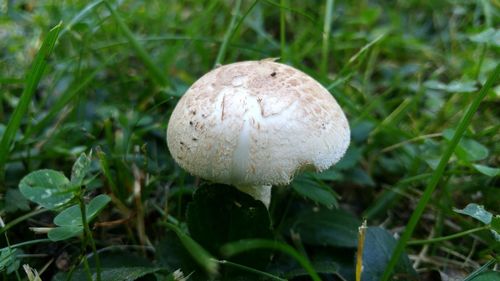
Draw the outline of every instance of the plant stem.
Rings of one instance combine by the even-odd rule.
[[[87,259],[86,251],[88,238],[87,237],[87,233],[84,227],[83,236],[83,240],[81,244],[81,258],[83,259],[83,263],[87,278],[88,281],[92,281],[92,275]],[[82,219],[82,224],[86,225],[83,223],[86,219],[86,212],[85,207],[83,203],[83,198],[79,198],[83,196],[84,195],[78,195],[79,203]],[[71,277],[76,266],[70,272],[68,276],[67,280],[71,280]],[[83,209],[82,207],[83,204]]]
[[[49,239],[35,239],[37,240],[32,240],[19,243],[11,245],[7,247],[1,248],[0,251],[2,251],[8,248],[16,248],[28,245],[36,244],[41,243],[47,243],[54,242]]]
[[[489,224],[484,226],[475,228],[465,231],[446,236],[438,237],[429,239],[408,241],[407,245],[418,245],[434,243],[445,241],[461,237],[470,234],[484,230],[488,229],[490,228]]]
[[[381,279],[383,281],[388,281],[395,267],[409,240],[433,193],[443,174],[449,160],[458,144],[466,129],[470,123],[481,102],[489,91],[498,80],[500,75],[500,64],[497,64],[495,69],[479,92],[475,97],[473,101],[460,121],[454,134],[443,154],[436,169],[433,171],[432,176],[425,189],[405,229],[394,250]]]
[[[101,272],[100,261],[96,248],[94,239],[93,239],[87,219],[86,214],[86,209],[83,197],[83,192],[81,192],[79,196],[78,195],[80,210],[81,212],[82,222],[84,229],[84,239],[83,244],[85,249],[89,242],[90,242],[90,244],[95,258],[96,274],[97,278],[96,279],[97,281],[101,281]],[[85,256],[84,259],[84,265],[87,261],[87,259]],[[86,269],[88,270],[88,265],[87,263]]]
[[[39,214],[46,213],[44,212],[51,211],[48,209],[40,209],[33,211],[24,215],[20,216],[6,224],[4,227],[0,228],[0,234],[4,233],[5,232],[10,229],[10,228],[23,221]]]
[[[478,80],[481,70],[483,64],[487,49],[488,49],[488,44],[484,43],[481,46],[481,52],[479,58],[479,62],[477,65],[474,76],[475,80]]]
[[[86,230],[88,233],[88,238],[89,238],[92,250],[95,257],[96,271],[97,277],[97,281],[101,281],[101,271],[100,260],[96,247],[96,245],[89,228],[88,223],[86,223]]]
[[[92,275],[88,262],[87,258],[84,252],[83,254],[83,262],[85,271],[87,276],[87,280],[89,281],[93,281]],[[72,277],[73,272],[72,270],[71,275]],[[71,278],[67,280],[72,280]]]
[[[262,271],[243,265],[235,263],[225,260],[217,260],[218,263],[224,265],[232,266],[232,267],[240,269],[248,272],[253,273],[264,276],[270,279],[270,280],[285,281],[288,279],[281,278],[279,277],[266,272]]]
[[[321,279],[308,259],[292,247],[290,245],[271,240],[259,239],[245,239],[235,242],[231,242],[222,246],[221,250],[223,254],[227,256],[231,256],[247,251],[258,249],[268,249],[277,250],[287,254],[294,258],[306,271],[310,276],[313,281],[321,281]]]

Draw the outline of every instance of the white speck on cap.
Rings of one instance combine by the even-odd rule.
[[[171,153],[177,163],[192,174],[214,182],[242,186],[284,185],[289,183],[297,171],[313,166],[318,171],[324,170],[337,162],[344,154],[350,142],[350,131],[348,122],[342,110],[330,93],[320,84],[309,76],[293,67],[267,60],[240,62],[222,66],[209,72],[194,83],[180,100],[173,112],[168,125],[167,134],[167,142]]]

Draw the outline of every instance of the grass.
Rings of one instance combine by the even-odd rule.
[[[15,110],[10,117],[0,142],[0,179],[5,178],[5,164],[10,152],[11,146],[22,121],[28,110],[29,104],[33,98],[36,89],[47,66],[47,60],[52,52],[60,31],[62,24],[60,23],[51,29],[34,60],[33,64],[26,76],[26,80],[24,90],[20,98],[19,104],[15,108]]]
[[[401,238],[400,238],[382,278],[383,281],[387,281],[391,277],[392,271],[396,265],[400,256],[413,233],[417,224],[421,217],[433,193],[442,177],[444,171],[449,161],[465,131],[469,125],[480,104],[494,84],[500,77],[500,64],[498,64],[492,73],[463,116],[457,126],[457,128],[450,142],[442,155],[438,165],[434,171],[418,203],[416,208],[413,212]]]
[[[262,0],[250,1],[46,1],[28,2],[8,1],[0,6],[0,214],[5,224],[0,229],[0,280],[27,280],[20,265],[28,264],[40,273],[42,280],[89,280],[95,274],[120,278],[115,271],[118,263],[135,272],[128,275],[135,280],[169,279],[181,274],[197,281],[213,276],[224,280],[265,278],[273,280],[355,280],[357,234],[348,227],[368,218],[364,248],[362,280],[392,280],[418,274],[421,280],[432,280],[436,271],[470,281],[497,266],[500,243],[494,239],[497,222],[484,223],[453,211],[475,202],[494,215],[500,214],[499,167],[499,46],[495,36],[500,20],[497,1],[420,1],[378,2]],[[225,239],[209,241],[199,237],[189,210],[196,204],[193,194],[205,185],[176,165],[166,147],[165,134],[170,114],[180,97],[196,79],[220,64],[276,57],[314,77],[330,91],[347,114],[353,136],[349,152],[338,165],[322,174],[295,181],[311,188],[331,188],[329,202],[335,202],[341,210],[331,210],[289,188],[275,188],[270,212],[259,213],[260,223],[237,224],[249,217],[215,218],[206,232],[230,229]],[[23,177],[39,169],[54,169],[69,175],[78,156],[94,151],[81,194],[69,203],[83,205],[100,194],[108,194],[112,201],[80,235],[49,244],[45,234],[35,234],[30,228],[53,228],[53,218],[68,206],[47,210],[26,199],[17,187]],[[373,262],[373,251],[389,253],[377,267]],[[238,255],[226,256],[220,249],[233,249]],[[336,221],[346,211],[354,217]],[[258,228],[269,223],[267,231]]]

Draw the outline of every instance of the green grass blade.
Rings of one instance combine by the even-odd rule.
[[[382,281],[388,281],[395,267],[408,242],[434,191],[441,178],[449,160],[465,131],[471,121],[481,102],[496,82],[497,84],[500,74],[500,64],[497,64],[495,69],[477,95],[475,96],[473,101],[461,119],[453,136],[442,156],[437,167],[434,171],[420,199],[416,208],[413,212],[403,234],[399,240],[397,245],[387,266],[382,277]]]
[[[229,261],[225,260],[221,260],[217,262],[219,263],[228,266],[232,267],[258,275],[265,277],[269,280],[283,281],[287,281],[287,279],[281,278],[279,277],[266,272],[262,271],[243,265]]]
[[[110,188],[113,194],[118,197],[119,201],[123,199],[122,191],[121,193],[117,186],[111,172],[107,156],[106,155],[101,149],[98,145],[95,150],[99,160],[103,174],[108,181]]]
[[[379,41],[383,39],[386,35],[386,33],[382,33],[384,34],[381,34],[371,41],[365,45],[355,54],[349,59],[346,65],[346,67],[355,62],[358,58],[369,50]]]
[[[462,281],[470,281],[485,271],[487,271],[492,264],[493,266],[496,262],[496,258],[495,260],[494,258],[490,260],[482,266],[473,272]]]
[[[328,55],[329,49],[330,35],[332,20],[332,15],[334,7],[334,0],[327,0],[326,6],[325,9],[325,14],[323,28],[322,42],[321,57],[322,58],[320,66],[322,76],[326,76],[328,68]]]
[[[228,28],[225,34],[220,48],[217,55],[215,62],[214,67],[216,67],[221,64],[224,58],[226,51],[228,43],[236,30],[236,19],[239,13],[240,8],[242,0],[237,0],[234,8],[232,17]]]
[[[110,60],[109,58],[106,62],[101,65],[96,69],[87,75],[79,78],[76,84],[72,86],[70,91],[65,92],[51,107],[48,113],[34,126],[25,134],[25,139],[29,137],[30,135],[39,133],[42,129],[46,127],[51,120],[58,114],[82,91],[94,80],[95,76],[101,72],[101,70],[105,68]]]
[[[190,237],[183,232],[179,227],[170,223],[164,223],[164,225],[175,232],[181,242],[188,251],[195,261],[207,271],[210,275],[214,275],[218,274],[219,265],[217,260],[200,245]]]
[[[27,75],[25,83],[25,87],[21,96],[19,102],[12,115],[7,126],[4,134],[0,142],[0,179],[3,179],[5,173],[4,168],[15,136],[19,129],[22,120],[28,111],[30,103],[47,65],[47,60],[53,50],[61,29],[62,27],[62,22],[61,22],[50,30],[42,44]]]
[[[22,242],[15,244],[10,245],[10,247],[4,247],[0,249],[0,252],[5,250],[9,248],[13,249],[15,248],[19,248],[25,246],[42,243],[53,243],[53,241],[49,239],[45,238],[46,239],[40,239],[30,240]]]
[[[294,258],[308,273],[313,281],[322,281],[312,265],[307,258],[303,256],[292,247],[286,244],[270,240],[260,239],[247,239],[225,244],[221,249],[222,253],[227,256],[232,256],[246,251],[258,249],[268,249],[277,250],[287,254]]]
[[[15,219],[12,220],[3,227],[0,228],[0,235],[4,233],[11,228],[20,223],[24,221],[40,214],[51,211],[52,210],[41,208],[43,209],[38,209],[25,214],[15,218]]]
[[[121,16],[119,15],[107,1],[103,1],[105,5],[110,12],[112,17],[115,21],[119,29],[124,35],[127,39],[135,53],[144,64],[152,78],[156,82],[163,87],[165,87],[169,84],[164,74],[157,65],[156,66],[152,59],[125,23]]]
[[[277,7],[281,9],[284,9],[301,16],[313,23],[315,26],[319,26],[320,24],[315,18],[314,16],[303,11],[299,9],[294,8],[294,6],[290,5],[282,5],[280,1],[280,3],[269,0],[267,0],[263,1],[270,5]]]
[[[78,23],[97,7],[99,5],[103,3],[103,0],[98,0],[92,2],[88,4],[77,14],[72,19],[61,32],[61,36],[65,34],[68,30],[69,32],[73,26],[77,23]]]

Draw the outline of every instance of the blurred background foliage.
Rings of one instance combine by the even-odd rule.
[[[400,234],[467,107],[498,63],[500,57],[499,2],[495,0],[456,1],[298,1],[294,0],[228,1],[221,0],[201,1],[23,1],[5,0],[0,3],[0,139],[4,133],[21,98],[32,63],[49,30],[62,21],[62,28],[52,54],[43,61],[46,68],[11,144],[2,150],[6,157],[0,186],[2,218],[4,222],[2,246],[46,238],[44,234],[30,231],[28,227],[53,227],[54,212],[41,212],[20,194],[17,184],[31,171],[49,168],[70,175],[73,163],[82,152],[95,151],[85,189],[86,200],[104,192],[113,199],[93,224],[94,238],[103,256],[103,268],[110,269],[106,276],[116,276],[117,263],[132,279],[107,279],[112,280],[159,280],[179,269],[194,280],[207,277],[176,235],[162,224],[167,221],[180,227],[217,258],[224,257],[214,247],[242,238],[273,238],[288,244],[310,259],[316,271],[326,280],[354,280],[354,257],[361,218],[366,218],[370,226],[366,241],[374,241],[366,253],[390,252],[395,243],[392,234]],[[320,174],[308,173],[298,176],[290,188],[275,188],[269,217],[260,213],[258,221],[270,227],[266,230],[254,229],[259,223],[247,226],[256,237],[203,238],[195,219],[196,207],[187,207],[200,183],[177,166],[169,154],[165,140],[168,118],[178,99],[196,79],[219,64],[272,57],[300,69],[321,82],[337,100],[348,116],[352,132],[352,143],[344,159],[333,168]],[[473,219],[452,212],[454,207],[461,209],[469,203],[478,203],[493,214],[499,214],[500,87],[497,81],[485,98],[457,148],[414,234],[414,239],[425,239],[458,233],[479,226]],[[490,260],[500,246],[487,230],[444,242],[411,246],[399,264],[400,280],[416,280],[411,263],[423,280],[449,280],[453,277],[463,278]],[[3,280],[15,280],[15,269],[25,262],[43,273],[42,280],[64,280],[63,273],[78,267],[82,254],[79,237],[56,243],[35,242],[9,254],[2,249]],[[262,264],[262,257],[273,251],[235,259],[241,263],[292,280],[307,280],[297,263],[274,252],[271,262]],[[223,265],[222,280],[253,280],[257,275]],[[364,280],[378,280],[387,257],[366,256],[372,263]],[[203,218],[203,225],[219,225],[218,219]],[[86,278],[80,269],[75,269],[74,281]],[[189,206],[204,206],[204,201]],[[214,215],[225,211],[210,210]]]

